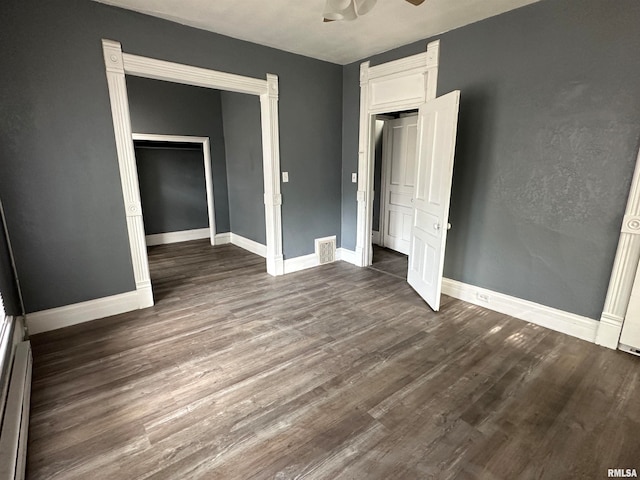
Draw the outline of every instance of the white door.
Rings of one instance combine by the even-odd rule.
[[[418,156],[415,173],[416,183],[413,205],[413,217],[407,281],[434,311],[439,311],[447,230],[456,136],[460,91],[454,91],[424,104],[419,108],[418,123]]]
[[[383,196],[381,204],[382,212],[382,244],[386,247],[408,255],[410,246],[413,211],[412,200],[415,184],[414,180],[417,145],[417,115],[385,121],[384,149],[383,158]]]

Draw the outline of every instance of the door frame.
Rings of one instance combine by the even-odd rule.
[[[134,141],[145,141],[171,143],[189,143],[198,144],[202,147],[204,162],[204,171],[206,191],[206,197],[209,228],[210,243],[213,247],[215,243],[216,228],[215,221],[215,212],[212,171],[210,149],[210,141],[209,137],[188,136],[139,133],[132,133],[132,138]],[[134,162],[136,162],[136,173],[137,171],[137,159],[134,155]]]
[[[373,252],[372,245],[373,202],[375,149],[374,136],[376,115],[418,108],[422,104],[436,97],[439,54],[439,40],[428,43],[426,52],[371,67],[369,62],[365,62],[360,65],[360,104],[358,169],[356,242],[355,261],[356,265],[363,267],[371,265]]]
[[[260,96],[261,113],[265,215],[266,231],[266,267],[268,274],[275,275],[284,275],[284,264],[282,248],[282,227],[281,204],[278,100],[279,90],[277,75],[267,74],[265,80],[248,77],[130,54],[122,52],[122,45],[118,41],[103,39],[102,44],[115,137],[116,146],[134,277],[139,299],[140,309],[154,305],[151,285],[137,175],[125,75],[129,75],[215,89]]]

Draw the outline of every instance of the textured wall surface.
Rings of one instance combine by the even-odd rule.
[[[264,186],[260,110],[260,103],[258,97],[230,92],[222,92],[223,119],[225,134],[225,146],[227,157],[227,179],[229,191],[229,211],[231,232],[262,244],[266,244],[266,232],[264,198]]]
[[[544,0],[540,2],[439,36],[441,43],[438,95],[460,88],[461,102],[450,217],[453,228],[449,234],[445,263],[446,277],[596,319],[601,315],[640,138],[640,48],[640,4],[634,0],[620,0],[614,3],[604,0]],[[352,171],[357,167],[357,131],[359,96],[358,62],[344,67],[343,170]],[[355,248],[356,188],[343,179],[343,248]],[[373,65],[424,51],[426,40],[371,58]]]
[[[229,219],[226,160],[220,91],[209,89],[131,76],[126,77],[132,127],[133,132],[172,135],[200,136],[209,138],[217,232],[229,232]]]
[[[0,19],[0,169],[0,194],[4,202],[27,311],[32,312],[135,290],[101,44],[102,37],[119,41],[126,52],[264,79],[267,73],[278,74],[280,81],[280,135],[282,169],[290,171],[297,184],[283,189],[283,231],[284,254],[289,257],[312,252],[314,237],[340,233],[340,197],[342,67],[85,0],[8,0],[2,3]]]

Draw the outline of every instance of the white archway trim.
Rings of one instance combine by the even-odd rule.
[[[208,137],[167,135],[159,134],[132,133],[132,140],[157,142],[176,143],[191,143],[200,145],[203,151],[206,194],[210,241],[211,245],[215,245],[216,228],[215,219],[215,209],[213,187],[213,181],[210,148],[210,141]]]
[[[360,85],[361,86],[358,166],[357,217],[357,232],[355,258],[356,265],[363,267],[371,264],[372,254],[372,228],[374,157],[373,132],[375,128],[375,115],[379,114],[412,109],[436,97],[439,50],[439,40],[428,44],[426,52],[372,67],[369,62],[362,63],[360,70]]]
[[[640,256],[640,151],[637,159],[630,192],[622,224],[620,236],[604,307],[597,334],[596,343],[600,345],[615,349],[618,347],[619,340],[630,299],[634,281],[639,266]]]
[[[124,53],[119,42],[103,39],[102,43],[114,128],[117,154],[121,180],[134,277],[139,298],[140,309],[154,304],[153,300],[136,169],[125,74],[185,84],[260,96],[263,149],[263,161],[267,256],[267,272],[272,275],[282,275],[284,271],[282,248],[281,208],[278,113],[278,76],[267,74],[267,80],[257,79]]]

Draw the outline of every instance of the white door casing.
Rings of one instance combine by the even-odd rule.
[[[134,278],[138,295],[140,309],[154,305],[150,278],[135,158],[125,77],[126,74],[184,84],[260,96],[261,112],[265,214],[267,249],[266,262],[267,272],[272,275],[284,275],[284,262],[282,248],[282,235],[280,175],[278,100],[279,92],[277,75],[267,74],[265,80],[253,78],[124,53],[119,42],[103,39],[102,44],[118,159]]]
[[[410,116],[386,121],[384,129],[381,202],[380,231],[382,244],[386,247],[407,255],[409,254],[413,213],[414,174],[417,149],[417,116]]]
[[[362,63],[360,67],[360,114],[358,160],[357,214],[355,264],[362,267],[371,265],[372,251],[371,237],[372,233],[374,154],[375,115],[380,114],[415,109],[428,100],[435,98],[437,82],[439,41],[435,41],[428,44],[426,52],[371,67],[369,62]]]
[[[460,91],[454,91],[426,103],[419,108],[418,125],[418,158],[416,163],[413,219],[407,281],[416,291],[435,311],[439,311],[448,221],[451,189],[456,138]]]
[[[200,144],[202,148],[204,161],[204,171],[206,192],[207,208],[209,228],[210,244],[215,245],[216,226],[215,225],[215,210],[213,190],[213,182],[211,161],[210,148],[210,141],[208,137],[186,136],[158,134],[138,133],[132,133],[132,140],[157,142],[178,143],[189,143]]]

